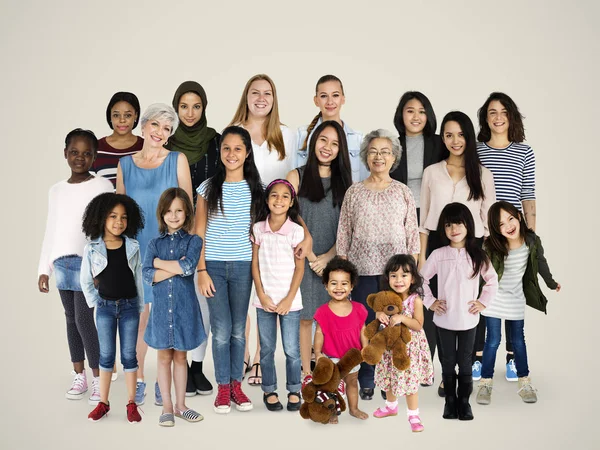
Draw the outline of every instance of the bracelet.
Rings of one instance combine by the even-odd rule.
[[[202,269],[197,269],[197,271],[195,272],[199,273],[204,271],[208,271],[207,270],[206,268]]]

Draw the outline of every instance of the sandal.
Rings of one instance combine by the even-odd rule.
[[[244,364],[244,367],[242,375],[242,382],[245,378],[245,374],[247,374],[251,369],[250,365],[250,361],[249,357],[247,361],[246,359],[243,364]]]
[[[255,375],[250,375],[248,378],[248,384],[252,386],[261,386],[262,384],[262,375],[258,375],[260,368],[260,363],[256,363],[251,366],[251,374],[252,372],[256,366]]]
[[[175,409],[174,412],[174,416],[180,418],[181,418],[189,422],[197,422],[202,421],[204,417],[200,414],[193,410],[188,408],[189,409],[187,409],[183,411]]]

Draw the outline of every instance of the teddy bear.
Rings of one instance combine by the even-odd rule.
[[[385,350],[391,350],[394,366],[401,371],[406,370],[410,365],[410,360],[408,354],[406,344],[410,343],[411,337],[410,330],[403,324],[392,326],[387,326],[375,319],[365,327],[365,335],[370,341],[368,345],[363,348],[362,352],[362,356],[365,362],[369,364],[374,365],[380,362]],[[375,294],[370,294],[367,298],[367,305],[376,312],[383,312],[389,316],[401,313],[403,301],[400,295],[392,291],[382,291]]]
[[[310,419],[318,423],[327,424],[333,415],[340,415],[342,411],[346,411],[346,404],[343,398],[338,391],[338,387],[342,379],[346,377],[353,368],[362,362],[361,352],[357,348],[352,348],[342,357],[338,363],[333,363],[328,357],[322,357],[318,359],[312,375],[312,381],[307,384],[302,390],[303,403],[300,409],[300,415],[305,419]]]

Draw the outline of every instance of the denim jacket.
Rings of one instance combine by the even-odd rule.
[[[94,278],[100,274],[108,265],[107,252],[106,245],[101,237],[88,243],[85,247],[82,262],[80,280],[82,289],[89,307],[95,307],[99,300],[101,300],[97,289],[94,284]],[[133,271],[136,286],[138,303],[138,308],[141,313],[144,309],[144,294],[142,280],[142,265],[139,245],[137,241],[123,236],[129,268]]]

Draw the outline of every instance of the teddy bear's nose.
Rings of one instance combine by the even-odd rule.
[[[395,306],[391,305],[387,307],[388,312],[389,311],[393,311],[395,308]]]
[[[328,408],[331,410],[333,410],[335,406],[336,405],[331,404],[327,406],[329,407]]]

